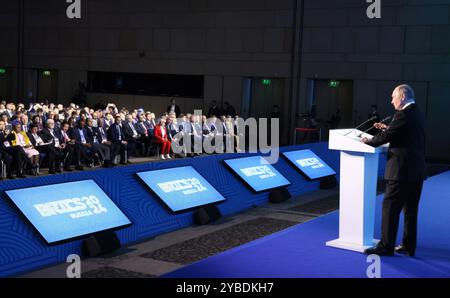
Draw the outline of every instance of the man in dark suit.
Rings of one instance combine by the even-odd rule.
[[[44,136],[46,134],[53,138],[54,138],[54,145],[59,142],[59,146],[55,146],[62,150],[64,158],[63,157],[64,166],[64,170],[69,172],[73,170],[70,167],[75,159],[75,164],[78,164],[81,157],[79,152],[75,144],[75,140],[71,139],[70,135],[72,135],[70,125],[68,121],[63,121],[61,124],[61,128],[54,128],[52,131],[48,122],[46,127],[51,129],[43,129]]]
[[[407,85],[399,85],[392,94],[392,103],[396,111],[392,121],[389,126],[377,122],[373,126],[382,131],[371,139],[363,138],[363,142],[376,147],[390,142],[385,173],[385,177],[387,181],[382,210],[382,235],[380,243],[375,247],[366,250],[366,254],[393,255],[394,251],[411,256],[415,255],[417,236],[417,225],[418,207],[422,189],[423,181],[426,177],[425,152],[425,117],[415,103],[413,89]],[[404,232],[402,244],[395,248],[400,213],[404,210]]]
[[[172,141],[176,141],[176,137],[179,132],[179,127],[177,123],[175,122],[177,121],[176,118],[172,118],[168,117],[166,126],[167,128],[168,138],[172,143]]]
[[[5,165],[7,174],[6,172],[6,174],[8,179],[14,179],[13,173],[11,165],[13,164],[13,158],[5,149],[5,145],[2,143],[0,143],[0,159]],[[0,180],[3,179],[3,176],[0,176]]]
[[[199,156],[202,152],[203,131],[202,127],[201,120],[198,115],[191,115],[190,121],[191,141],[191,154]]]
[[[141,147],[141,136],[136,129],[135,124],[133,121],[132,114],[131,116],[130,114],[126,116],[126,121],[122,122],[122,126],[124,134],[125,134],[125,139],[128,143],[127,146],[130,156],[134,156],[136,154],[136,150]]]
[[[46,121],[46,125],[41,132],[42,138],[45,142],[50,142],[49,148],[53,151],[55,157],[54,161],[49,161],[49,172],[61,172],[60,167],[62,161],[65,169],[63,170],[70,171],[70,165],[72,161],[73,155],[73,147],[69,146],[66,141],[62,135],[62,130],[55,127],[55,123],[53,119],[49,119]]]
[[[113,160],[117,154],[120,154],[120,164],[126,164],[125,153],[127,150],[127,141],[125,140],[125,136],[124,131],[122,127],[122,120],[120,115],[115,115],[115,122],[108,128],[107,135],[108,139],[111,143],[112,147],[111,155]]]
[[[181,111],[180,107],[177,105],[176,104],[176,100],[174,99],[172,99],[170,104],[167,108],[167,112],[168,114],[173,113],[175,113],[175,115],[177,118],[179,114],[180,116]]]
[[[111,142],[107,139],[107,130],[104,129],[104,119],[99,117],[98,121],[98,125],[97,127],[93,127],[94,136],[97,138],[98,142],[104,146],[107,146],[109,149],[109,160],[106,165],[106,167],[112,167],[115,156],[112,155],[113,151],[113,146]]]
[[[236,114],[236,111],[234,107],[227,101],[224,103],[225,107],[224,111],[225,115],[230,116],[234,118]]]
[[[135,123],[135,128],[137,132],[140,136],[140,143],[144,145],[140,145],[141,151],[143,148],[143,152],[141,152],[142,156],[147,156],[150,150],[151,142],[153,137],[150,133],[145,122],[145,118],[144,114],[140,114],[138,117],[139,119],[137,123]]]
[[[103,142],[101,134],[99,134],[98,127],[94,127],[94,123],[92,118],[88,118],[86,121],[87,126],[86,124],[87,139],[90,144],[93,151],[102,157],[104,167],[111,167],[112,164],[110,152],[111,150],[109,145]]]
[[[18,164],[15,162],[13,157],[18,154],[13,152],[14,149],[10,145],[6,138],[7,133],[5,131],[6,127],[5,122],[0,120],[0,160],[2,160],[6,166],[7,176],[8,179],[14,179],[13,173],[15,169],[19,176],[20,172],[18,168]]]
[[[147,112],[145,115],[146,120],[145,118],[144,124],[145,124],[151,138],[154,136],[154,129],[156,125],[155,116],[155,114],[150,112]]]
[[[89,142],[88,135],[86,127],[86,121],[83,117],[77,122],[77,126],[72,130],[72,136],[71,138],[75,140],[75,146],[83,159],[87,162],[86,163],[92,167],[93,163],[93,159],[92,156],[94,152],[92,146]],[[79,170],[83,170],[83,166],[81,164],[81,160],[77,160],[76,169]]]
[[[52,143],[54,142],[53,138],[49,138],[44,135],[43,131],[38,131],[38,127],[36,124],[32,124],[29,126],[29,130],[27,134],[34,148],[42,154],[43,152],[46,156],[48,161],[49,174],[54,174],[57,172],[61,172],[60,165],[61,156]],[[53,121],[51,118],[47,121]]]
[[[217,102],[218,101],[214,100],[211,102],[211,106],[208,111],[208,118],[215,116],[217,117],[221,115],[222,113],[221,109],[217,106]]]
[[[99,118],[98,121],[98,126],[94,129],[100,137],[101,138],[101,142],[107,144],[107,145],[111,145],[111,141],[110,143],[107,139],[107,129],[109,129],[109,125],[106,129],[105,125],[105,121],[104,118]]]
[[[22,131],[26,132],[27,134],[29,130],[29,124],[30,126],[29,119],[28,115],[24,114],[20,117],[20,121],[22,126]]]

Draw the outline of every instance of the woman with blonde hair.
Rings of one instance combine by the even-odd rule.
[[[8,137],[8,139],[12,146],[21,146],[29,159],[32,165],[32,173],[37,176],[37,170],[39,163],[39,159],[40,153],[33,146],[27,134],[22,130],[22,126],[20,121],[16,120],[12,122],[12,130]]]

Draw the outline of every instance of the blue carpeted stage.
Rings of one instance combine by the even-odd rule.
[[[338,212],[334,212],[306,223],[301,224],[217,255],[170,273],[164,276],[172,278],[231,278],[235,277],[244,278],[253,277],[257,278],[268,277],[341,277],[347,278],[354,277],[365,278],[368,265],[365,254],[342,250],[325,246],[326,241],[338,238]],[[425,182],[420,205],[418,235],[418,247],[415,259],[399,255],[392,257],[382,257],[381,266],[381,277],[389,278],[442,277],[450,277],[450,171],[430,178]],[[381,205],[383,196],[379,196],[377,201],[376,228],[375,234],[378,238],[380,233]],[[402,224],[397,238],[401,238]]]

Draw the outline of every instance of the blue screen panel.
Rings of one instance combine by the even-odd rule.
[[[191,166],[184,167],[180,167],[160,170],[141,172],[137,173],[137,174],[159,197],[173,212],[181,211],[226,200],[212,185],[211,185]]]
[[[304,173],[307,177],[311,179],[315,179],[337,174],[331,167],[330,167],[312,151],[308,149],[305,150],[302,150],[286,152],[283,153],[285,157]]]
[[[85,180],[81,181],[4,191],[7,195],[49,244],[97,232],[124,226],[132,223],[129,220],[100,187],[96,184],[94,180]]]
[[[288,185],[291,183],[280,173],[264,158],[260,156],[251,156],[253,157],[238,158],[234,159],[224,160],[225,163],[238,175],[251,187],[256,191],[261,191],[275,188]]]

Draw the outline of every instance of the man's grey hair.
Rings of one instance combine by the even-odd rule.
[[[405,95],[406,99],[409,100],[415,100],[415,93],[412,87],[406,84],[402,84],[404,85],[400,85],[397,87],[398,91]]]
[[[47,119],[46,123],[49,124],[50,123],[54,123],[54,120],[52,119]]]

